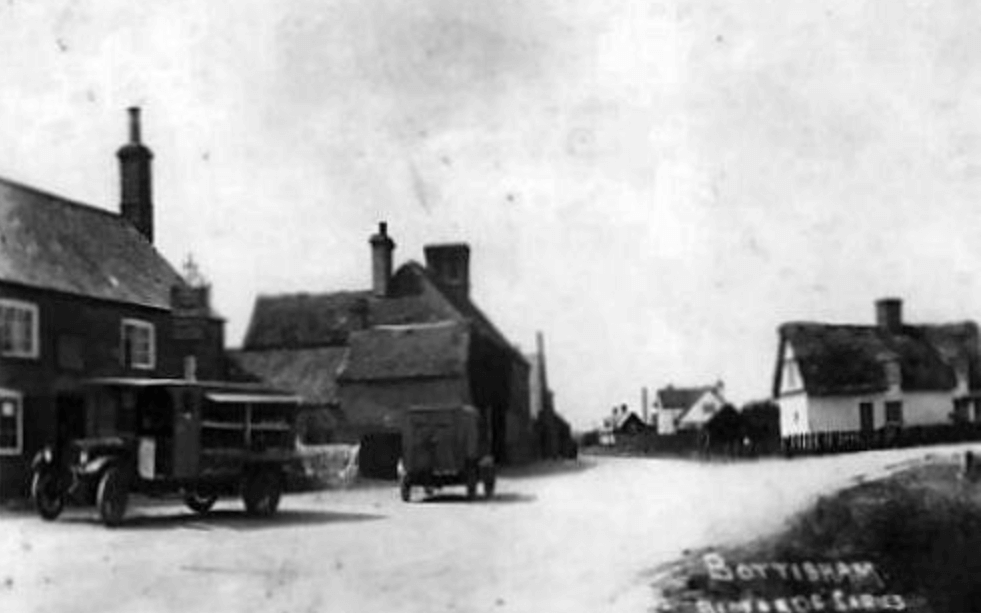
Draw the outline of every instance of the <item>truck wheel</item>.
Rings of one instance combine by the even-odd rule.
[[[192,510],[199,514],[205,514],[209,512],[217,500],[218,496],[213,494],[203,494],[193,491],[185,494],[184,499],[185,504]]]
[[[97,493],[97,506],[102,520],[105,525],[111,527],[118,526],[122,521],[126,510],[128,499],[128,493],[123,472],[117,467],[110,467],[103,474],[99,482]]]
[[[65,502],[63,495],[59,491],[56,475],[51,470],[40,470],[35,472],[32,478],[31,492],[37,512],[44,519],[50,521],[56,519],[63,510]]]
[[[467,493],[467,498],[471,500],[475,499],[477,494],[478,476],[476,466],[467,471],[466,483]]]
[[[484,477],[483,484],[483,490],[485,498],[489,499],[493,497],[495,489],[495,478],[492,474]]]
[[[243,497],[247,513],[253,515],[267,517],[276,513],[282,492],[282,481],[279,472],[271,469],[261,469],[248,476],[244,486]]]

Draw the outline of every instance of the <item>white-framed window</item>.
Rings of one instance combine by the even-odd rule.
[[[18,455],[22,453],[23,447],[23,403],[21,394],[12,390],[0,389],[0,455]]]
[[[142,320],[132,319],[123,319],[121,329],[121,353],[123,365],[133,368],[147,370],[154,369],[156,364],[155,329],[153,324]]]
[[[0,299],[0,355],[7,357],[30,358],[38,358],[40,353],[39,340],[39,314],[37,305],[19,300],[7,299]]]

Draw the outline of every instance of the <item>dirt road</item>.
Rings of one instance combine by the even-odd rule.
[[[451,493],[426,502],[402,504],[394,487],[369,486],[347,491],[285,497],[281,514],[271,522],[245,518],[238,500],[221,501],[210,517],[195,517],[178,504],[132,504],[128,524],[113,531],[100,526],[91,509],[70,509],[56,522],[46,524],[30,513],[0,512],[0,611],[92,612],[199,611],[365,612],[512,611],[646,611],[651,605],[652,568],[677,556],[683,549],[743,539],[778,528],[785,518],[820,493],[845,484],[859,474],[876,474],[889,466],[928,454],[951,455],[957,446],[787,461],[775,460],[733,464],[703,464],[671,460],[586,458],[580,466],[542,467],[501,478],[495,501],[468,503]]]

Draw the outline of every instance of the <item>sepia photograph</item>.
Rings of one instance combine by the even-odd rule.
[[[0,611],[22,613],[392,613],[718,613],[981,613],[981,239],[981,6],[962,0],[240,0],[236,1],[0,0]]]

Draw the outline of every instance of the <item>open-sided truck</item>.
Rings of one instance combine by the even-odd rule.
[[[129,493],[157,496],[180,495],[192,510],[206,514],[221,495],[241,495],[248,513],[264,516],[274,515],[278,507],[287,471],[298,463],[295,427],[299,398],[250,384],[157,379],[94,379],[83,388],[85,437],[65,440],[66,436],[42,449],[33,459],[32,494],[37,511],[45,520],[57,519],[67,501],[96,505],[105,525],[117,525],[124,519]]]
[[[468,499],[476,498],[478,483],[482,482],[485,497],[493,496],[496,478],[494,462],[490,453],[486,429],[478,409],[468,405],[424,405],[411,407],[405,412],[402,430],[402,457],[398,466],[398,472],[401,496],[404,501],[411,501],[412,486],[422,486],[427,492],[449,485],[465,485]]]

